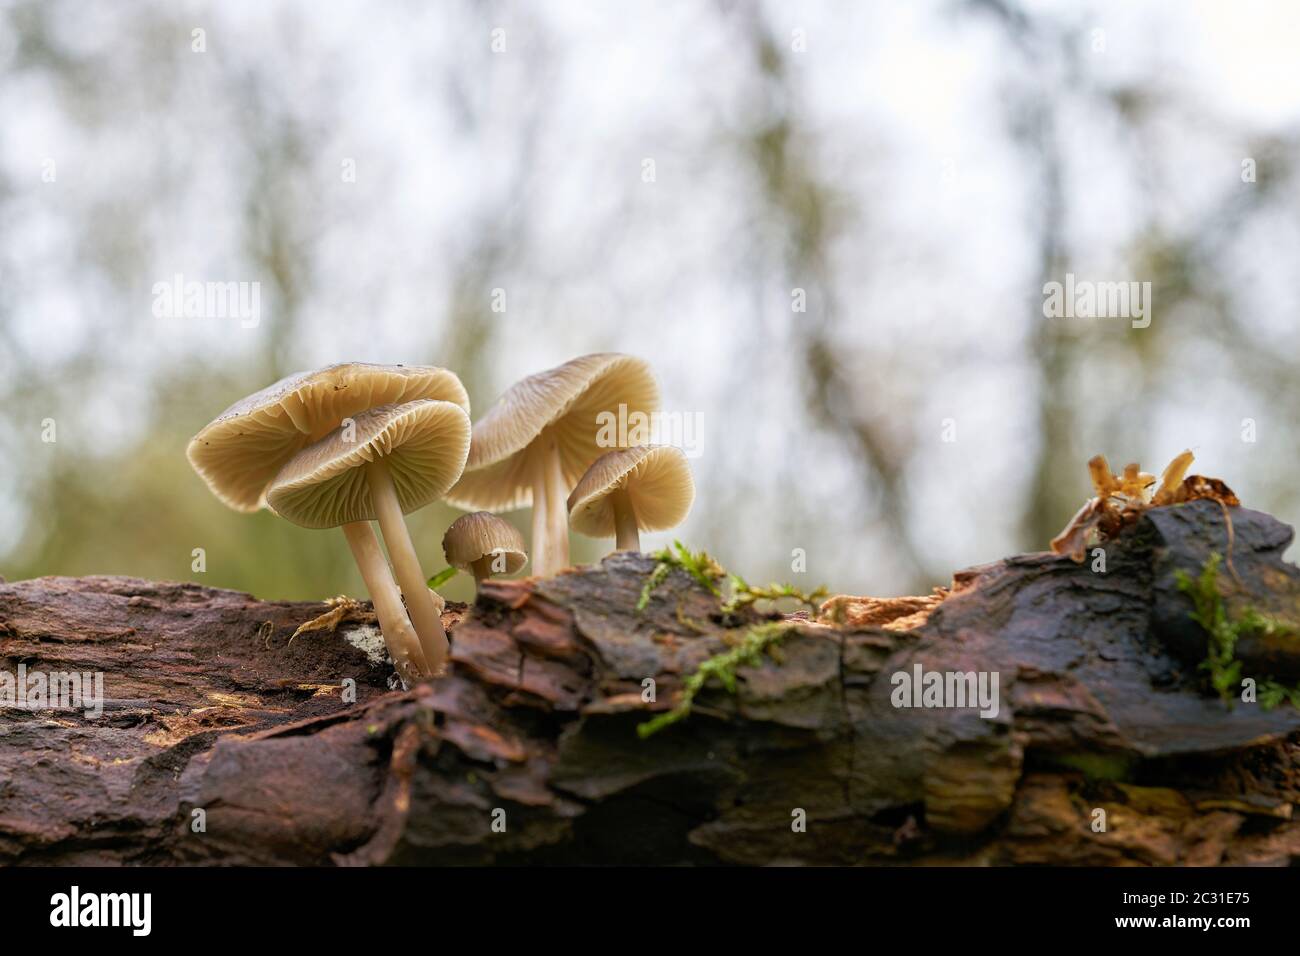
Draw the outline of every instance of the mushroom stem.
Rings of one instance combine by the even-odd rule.
[[[366,464],[366,475],[378,520],[397,580],[427,664],[429,676],[438,676],[443,670],[448,654],[448,640],[407,528],[389,468],[382,458],[377,458]]]
[[[476,587],[483,581],[488,579],[493,575],[492,564],[494,556],[490,554],[471,562],[470,569],[475,579]]]
[[[536,577],[550,577],[569,565],[567,498],[558,443],[553,433],[544,433],[540,441],[533,472],[533,517],[532,528],[533,572]]]
[[[342,526],[343,531],[372,600],[386,646],[400,676],[409,687],[428,671],[422,651],[402,605],[401,597],[373,530],[369,522],[350,522]]]
[[[637,520],[630,496],[625,488],[618,488],[610,494],[616,533],[616,549],[620,551],[640,551],[639,532]]]

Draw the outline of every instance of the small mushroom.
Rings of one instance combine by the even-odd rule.
[[[572,530],[591,537],[615,537],[617,550],[640,551],[639,531],[665,530],[677,526],[689,511],[695,495],[693,479],[685,454],[676,447],[658,445],[644,445],[606,453],[594,462],[579,481],[567,501]]]
[[[460,476],[469,448],[471,424],[460,406],[446,401],[422,400],[370,409],[355,415],[353,432],[340,427],[298,453],[286,463],[267,491],[267,503],[276,513],[305,528],[327,528],[341,525],[371,595],[393,659],[419,677],[437,676],[442,670],[448,655],[448,643],[434,595],[428,587],[403,517],[442,495]],[[394,567],[401,597],[368,522],[377,518]],[[417,640],[412,643],[406,614],[408,610]]]
[[[522,534],[512,525],[490,512],[481,511],[464,515],[454,521],[445,533],[442,544],[447,562],[450,566],[472,572],[476,585],[495,574],[513,574],[520,570],[528,559]]]
[[[589,464],[609,449],[641,444],[649,437],[639,425],[659,408],[659,390],[648,364],[640,359],[612,352],[582,356],[551,370],[531,375],[511,387],[475,426],[465,473],[447,496],[447,501],[469,510],[507,511],[533,505],[532,534],[533,570],[538,577],[550,577],[569,564],[566,497]]]
[[[451,402],[469,413],[469,398],[456,373],[437,367],[346,363],[294,374],[234,404],[196,434],[187,447],[188,460],[219,500],[237,511],[252,512],[264,507],[267,488],[287,461],[308,444],[318,440],[360,412],[378,406],[427,399]]]

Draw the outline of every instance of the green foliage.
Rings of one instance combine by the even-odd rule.
[[[678,540],[672,546],[654,553],[657,563],[643,586],[636,608],[639,613],[645,609],[654,591],[675,568],[684,571],[703,587],[722,601],[719,612],[726,618],[761,601],[793,600],[816,612],[828,590],[823,586],[808,594],[789,584],[774,584],[764,587],[751,586],[741,575],[727,573],[706,551],[692,552]],[[783,620],[755,625],[731,648],[703,662],[695,672],[686,678],[680,700],[673,709],[639,725],[638,733],[642,740],[690,715],[694,698],[707,684],[710,679],[717,679],[728,692],[735,693],[736,667],[756,664],[764,652],[772,652],[791,625]],[[726,578],[731,595],[725,598],[719,585]]]
[[[1199,575],[1194,579],[1184,570],[1176,569],[1175,575],[1178,588],[1191,598],[1194,609],[1191,616],[1209,635],[1207,658],[1199,664],[1199,669],[1208,673],[1210,684],[1224,702],[1232,705],[1235,690],[1241,683],[1241,663],[1235,656],[1239,629],[1228,622],[1225,607],[1217,586],[1218,570],[1222,557],[1218,552],[1212,552],[1206,561]]]
[[[740,575],[729,573],[705,551],[691,552],[682,542],[675,540],[671,548],[665,548],[651,555],[658,562],[643,586],[636,608],[639,613],[645,609],[653,593],[675,568],[687,573],[704,588],[721,599],[723,594],[719,584],[724,578],[728,580],[730,595],[721,606],[721,613],[729,616],[762,600],[773,601],[791,599],[805,606],[815,613],[827,594],[827,589],[822,585],[809,594],[789,584],[773,583],[765,587],[751,585]]]
[[[1300,709],[1300,687],[1291,687],[1271,679],[1267,679],[1258,683],[1258,701],[1265,710],[1270,710],[1288,700],[1294,708]]]
[[[711,679],[717,679],[727,691],[734,694],[736,689],[736,672],[739,667],[756,665],[764,652],[770,651],[792,626],[786,622],[771,622],[751,627],[736,645],[702,662],[698,669],[685,680],[680,699],[674,708],[638,725],[637,731],[640,738],[644,739],[690,715],[695,698]]]
[[[440,572],[429,578],[427,583],[428,587],[435,590],[442,586],[456,576],[458,569],[453,566],[446,568]]]
[[[806,607],[815,615],[828,594],[825,586],[820,586],[809,594],[791,585],[773,583],[765,587],[749,585],[740,575],[730,574],[731,596],[722,606],[722,613],[730,615],[761,600],[776,601],[784,599],[791,599]]]
[[[1209,683],[1223,701],[1231,707],[1242,680],[1242,663],[1236,656],[1236,649],[1241,637],[1258,635],[1269,637],[1293,632],[1294,628],[1286,623],[1259,613],[1255,608],[1249,608],[1235,621],[1229,619],[1223,599],[1218,587],[1218,571],[1223,557],[1217,552],[1211,552],[1196,579],[1180,568],[1174,572],[1179,590],[1189,595],[1193,603],[1192,619],[1204,628],[1209,637],[1206,659],[1198,667],[1207,673]],[[1257,681],[1258,701],[1265,710],[1270,710],[1287,700],[1300,709],[1300,690],[1281,683],[1271,678]]]
[[[643,586],[636,608],[639,613],[645,609],[654,591],[674,569],[680,569],[691,575],[697,582],[718,597],[722,596],[716,583],[726,575],[721,566],[705,551],[691,552],[680,540],[674,540],[673,545],[652,554],[658,563]]]

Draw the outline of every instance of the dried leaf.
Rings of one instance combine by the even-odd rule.
[[[1050,542],[1051,550],[1058,554],[1068,554],[1077,564],[1084,560],[1088,537],[1102,519],[1105,513],[1104,508],[1106,499],[1098,497],[1088,500],[1073,517],[1064,529]]]
[[[324,631],[332,633],[344,620],[365,613],[360,603],[344,596],[339,596],[323,602],[332,607],[329,611],[300,625],[291,636],[287,645],[292,643],[295,638],[302,634],[317,631]]]
[[[1220,479],[1197,475],[1192,475],[1185,480],[1181,488],[1181,501],[1187,501],[1205,499],[1214,500],[1229,507],[1240,507],[1240,501],[1233,491]]]

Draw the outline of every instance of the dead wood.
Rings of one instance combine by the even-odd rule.
[[[1291,817],[1300,792],[1300,715],[1292,706],[1226,705],[1201,686],[1207,639],[1174,581],[1175,568],[1196,574],[1211,551],[1225,549],[1225,510],[1212,500],[1152,509],[1108,547],[1105,573],[1048,552],[1016,556],[956,575],[952,593],[914,629],[793,623],[774,656],[739,670],[735,694],[709,684],[690,717],[642,741],[635,726],[672,704],[684,678],[763,618],[724,620],[717,599],[679,570],[669,575],[641,614],[634,607],[654,561],[628,554],[551,579],[484,583],[475,607],[449,605],[443,617],[453,643],[453,673],[437,683],[396,691],[374,623],[350,614],[334,631],[293,632],[326,609],[320,604],[269,602],[204,586],[113,577],[45,578],[0,585],[0,670],[103,672],[106,699],[101,717],[66,711],[0,710],[0,862],[41,864],[728,863],[1284,864],[1300,860],[1300,824]],[[1281,560],[1292,530],[1264,514],[1233,507],[1235,580],[1223,581],[1231,614],[1247,607],[1300,620],[1300,571]],[[990,720],[971,709],[899,708],[891,704],[892,676],[924,671],[997,673],[1001,708]],[[1300,678],[1295,632],[1240,647],[1245,673]],[[654,680],[656,703],[642,700],[645,680]]]

